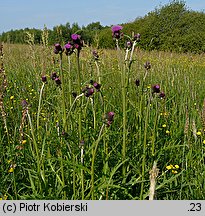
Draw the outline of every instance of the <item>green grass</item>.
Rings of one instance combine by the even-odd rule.
[[[100,59],[97,66],[92,57],[90,48],[84,47],[80,55],[79,68],[75,54],[71,54],[71,65],[63,54],[62,67],[62,72],[59,66],[59,56],[54,54],[51,47],[33,45],[17,45],[5,44],[3,61],[7,80],[7,87],[3,95],[3,103],[6,114],[7,134],[5,131],[3,118],[0,116],[0,195],[6,195],[10,199],[107,199],[111,200],[128,199],[148,199],[150,182],[149,174],[155,160],[160,173],[156,180],[156,198],[169,200],[184,199],[204,199],[205,169],[205,152],[203,118],[203,101],[205,97],[205,67],[203,55],[182,54],[159,52],[146,52],[136,49],[133,56],[133,62],[127,77],[122,77],[124,61],[115,50],[99,50]],[[83,95],[73,103],[75,98],[70,96],[72,92],[77,92],[84,87],[89,84],[90,80],[98,81],[100,73],[101,92],[95,92],[89,99]],[[166,99],[160,99],[157,94],[152,95],[151,85],[160,84],[160,89],[166,93]],[[63,74],[63,89],[57,86],[50,76],[55,70],[59,76]],[[115,113],[114,120],[110,127],[106,127],[106,120],[103,115],[111,111]],[[143,78],[145,73],[144,62],[150,61],[151,67],[144,82]],[[175,174],[165,167],[171,165],[180,165]],[[46,74],[48,80],[41,92],[42,85],[41,76]],[[26,99],[28,103],[28,111],[22,108],[21,101]],[[125,78],[128,84],[122,91],[123,78]],[[140,79],[140,87],[135,86],[135,79]],[[125,53],[122,48],[120,55],[124,57]],[[194,136],[195,130],[202,134]],[[84,140],[84,146],[80,145],[81,140]],[[26,140],[26,144],[22,144],[22,140]],[[22,128],[23,135],[19,132]],[[80,69],[80,79],[78,73]]]

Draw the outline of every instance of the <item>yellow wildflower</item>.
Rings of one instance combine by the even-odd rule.
[[[166,134],[170,134],[170,131],[168,130],[166,130]]]
[[[179,169],[179,165],[175,165],[175,168],[178,169]]]
[[[175,167],[171,164],[166,167],[168,170],[169,170],[174,168]]]
[[[196,133],[198,136],[201,136],[202,133],[199,131]]]
[[[10,100],[13,100],[14,98],[14,96],[12,96],[11,95]]]
[[[163,124],[162,127],[165,128],[166,128],[166,124]]]
[[[10,173],[13,173],[14,172],[14,168],[13,167],[9,167],[11,168],[7,171]]]
[[[22,143],[23,145],[27,143],[27,141],[26,140],[22,140]]]
[[[172,170],[173,175],[174,174],[177,174],[179,172],[175,170]]]

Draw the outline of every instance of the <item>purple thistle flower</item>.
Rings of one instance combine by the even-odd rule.
[[[134,41],[140,41],[141,35],[138,33],[134,35]]]
[[[157,84],[155,85],[152,86],[153,93],[160,93],[160,85]]]
[[[76,50],[81,50],[81,49],[83,46],[83,42],[84,41],[80,40],[81,36],[77,34],[72,34],[71,36],[71,40],[72,38],[74,48],[78,49]]]
[[[122,34],[120,31],[124,28],[121,26],[118,25],[114,26],[110,29],[112,29],[112,34],[113,38],[117,39],[121,39],[119,38],[123,35]]]
[[[85,96],[88,97],[92,96],[94,93],[94,89],[92,88],[87,87],[84,93]]]
[[[56,72],[53,72],[51,75],[51,79],[54,80],[58,77]]]
[[[107,120],[109,121],[113,121],[114,116],[114,112],[110,111],[112,112],[108,112],[107,115]]]
[[[69,42],[64,46],[65,50],[65,54],[67,55],[71,55],[74,51],[74,48],[72,44]]]
[[[55,81],[57,85],[61,85],[61,81],[58,77],[54,79],[56,80]]]
[[[80,35],[76,34],[72,34],[71,37],[72,40],[75,41],[80,39]]]
[[[126,43],[126,47],[127,49],[131,49],[132,47],[132,42],[131,41],[127,41]]]
[[[159,94],[159,98],[164,99],[165,97],[166,96],[164,92],[163,91]]]
[[[123,28],[123,27],[119,25],[115,25],[117,26],[114,26],[111,28],[113,33],[121,31]]]
[[[136,86],[138,87],[140,85],[140,81],[141,80],[137,79],[135,81]]]
[[[112,123],[114,120],[114,112],[110,111],[112,112],[108,112],[106,115],[106,119],[107,121],[106,124],[107,122],[107,127],[109,127]]]
[[[101,86],[99,83],[95,82],[93,84],[94,88],[98,91],[100,90]]]
[[[47,78],[44,74],[42,77],[42,82],[47,83]]]
[[[63,49],[59,43],[55,43],[57,44],[54,44],[54,53],[57,54],[64,52],[63,51]]]

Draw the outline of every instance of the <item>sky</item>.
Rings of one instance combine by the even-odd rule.
[[[34,28],[43,29],[44,25],[48,28],[52,29],[55,25],[65,24],[68,22],[72,25],[75,21],[81,26],[85,26],[90,23],[99,21],[103,26],[108,25],[115,25],[133,21],[138,17],[142,17],[157,7],[170,3],[170,0],[74,0],[11,0],[0,0],[0,33],[8,31],[12,29]],[[205,11],[205,0],[186,0],[186,4],[189,9],[200,11]]]

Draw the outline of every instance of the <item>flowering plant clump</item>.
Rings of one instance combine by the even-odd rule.
[[[179,165],[175,164],[177,165],[173,165],[171,164],[167,166],[166,165],[166,169],[171,171],[173,174],[177,174],[179,172],[177,170],[179,169]]]

